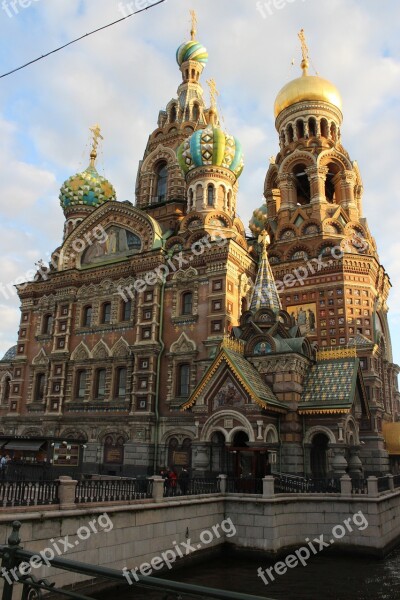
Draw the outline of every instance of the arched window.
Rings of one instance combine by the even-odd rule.
[[[287,130],[288,143],[292,143],[294,139],[294,135],[293,126],[290,124],[289,123]]]
[[[180,364],[178,370],[178,380],[177,393],[179,397],[185,397],[189,396],[190,382],[190,364]]]
[[[196,103],[194,103],[193,108],[193,121],[198,121],[200,117],[200,112],[199,105]]]
[[[109,302],[105,302],[102,307],[101,320],[102,324],[110,324],[111,322],[111,303]]]
[[[332,123],[330,128],[331,136],[332,140],[336,142],[337,140],[337,131],[336,124],[334,123]]]
[[[184,315],[190,315],[192,314],[193,306],[193,296],[192,292],[186,292],[182,294],[181,305],[181,314]]]
[[[157,177],[156,188],[156,202],[161,202],[165,201],[166,197],[167,190],[168,170],[166,162],[161,162],[158,166],[156,173]]]
[[[38,373],[36,376],[35,380],[34,397],[34,402],[41,402],[44,400],[45,384],[45,374],[43,373]]]
[[[313,116],[309,120],[309,131],[310,137],[314,137],[317,135],[317,131],[316,120]]]
[[[296,123],[296,127],[297,135],[298,139],[304,138],[304,124],[303,120],[298,120]]]
[[[121,316],[121,320],[124,321],[130,321],[131,317],[132,306],[132,302],[133,301],[130,300],[126,301],[122,301]]]
[[[48,335],[50,335],[52,331],[53,317],[51,314],[48,314],[44,316],[43,322],[42,333]]]
[[[116,383],[115,396],[119,398],[123,398],[127,395],[126,394],[127,370],[126,367],[121,367],[117,369],[116,379]]]
[[[321,122],[321,135],[326,138],[329,138],[329,130],[328,123],[326,119],[322,119]]]
[[[207,188],[207,202],[208,206],[214,206],[214,186],[211,184],[209,184]]]
[[[86,382],[87,374],[86,370],[81,370],[77,372],[76,391],[76,396],[78,399],[82,399],[85,397],[86,387]]]
[[[89,305],[85,307],[83,311],[82,326],[86,327],[90,327],[92,324],[92,307],[93,306]]]
[[[170,116],[170,122],[172,123],[176,121],[177,119],[177,112],[176,107],[174,104],[171,109]]]
[[[293,171],[293,175],[295,176],[297,196],[297,205],[305,205],[310,203],[311,199],[311,194],[310,183],[306,172],[305,171],[306,168],[304,164],[299,164],[301,165],[296,165]]]
[[[11,388],[11,379],[10,377],[6,377],[4,381],[3,401],[5,403],[7,403],[9,401]]]
[[[99,369],[96,371],[95,390],[95,397],[100,399],[105,397],[106,372],[106,369]]]

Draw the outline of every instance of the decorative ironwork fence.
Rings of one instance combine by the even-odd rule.
[[[59,504],[59,481],[35,482],[30,482],[22,481],[16,482],[12,481],[10,482],[0,482],[0,507],[18,507],[25,506],[46,505]]]
[[[146,480],[120,480],[116,479],[108,480],[100,479],[102,480],[87,480],[78,482],[76,489],[75,502],[80,503],[128,501],[149,498],[152,496],[151,482]]]
[[[341,489],[340,479],[331,478],[310,478],[279,474],[280,475],[275,475],[274,480],[275,493],[340,493]]]

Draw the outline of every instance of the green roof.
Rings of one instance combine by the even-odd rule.
[[[333,360],[323,360],[313,365],[310,370],[305,381],[301,400],[299,407],[299,411],[310,410],[315,410],[332,411],[339,410],[344,412],[350,410],[353,404],[355,394],[358,372],[359,360],[355,358],[350,357]]]

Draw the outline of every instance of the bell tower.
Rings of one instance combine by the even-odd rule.
[[[376,436],[376,448],[383,449],[382,421],[397,419],[399,400],[397,388],[398,367],[393,363],[387,315],[387,302],[390,286],[389,278],[379,260],[375,241],[370,232],[362,207],[363,184],[357,162],[352,160],[342,141],[341,128],[343,119],[341,95],[333,84],[317,75],[310,75],[310,56],[303,29],[299,35],[302,53],[301,76],[285,85],[278,94],[274,106],[276,128],[279,136],[279,153],[270,160],[264,188],[265,204],[255,211],[250,226],[255,236],[265,227],[270,236],[269,258],[283,307],[295,320],[302,334],[306,335],[322,349],[334,353],[350,345],[356,347],[373,416],[372,428]]]

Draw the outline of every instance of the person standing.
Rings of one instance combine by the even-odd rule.
[[[188,468],[184,467],[181,472],[179,478],[179,485],[182,495],[187,495],[189,487],[189,475]]]
[[[7,455],[1,457],[0,462],[1,476],[2,480],[5,480],[6,478],[8,468],[8,464],[9,456]]]

